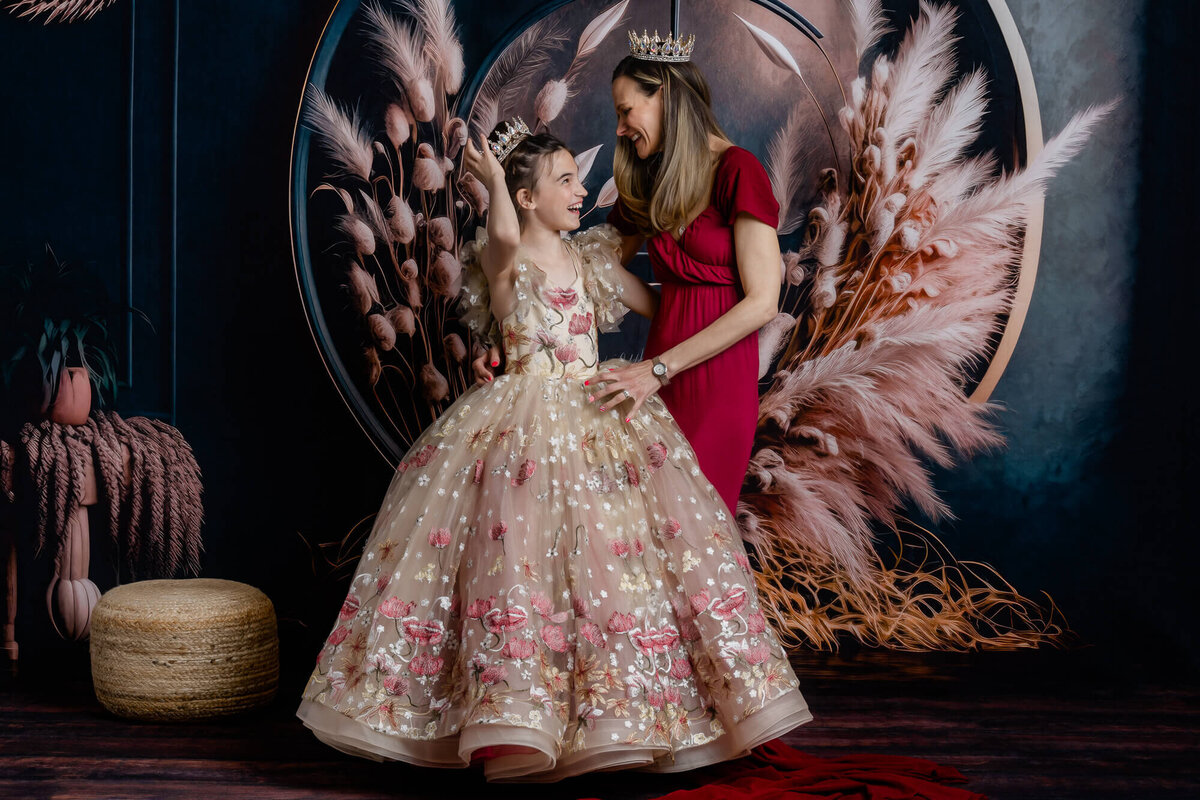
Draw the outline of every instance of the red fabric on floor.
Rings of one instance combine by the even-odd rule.
[[[831,758],[821,758],[801,752],[776,739],[755,749],[745,758],[706,770],[714,778],[710,783],[696,788],[675,791],[656,800],[987,800],[983,795],[946,784],[963,784],[966,780],[958,770],[922,759],[898,756],[860,754]]]

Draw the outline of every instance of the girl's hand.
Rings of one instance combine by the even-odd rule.
[[[475,385],[483,385],[494,380],[495,370],[500,364],[500,350],[493,344],[488,350],[480,353],[472,362],[472,370],[475,376]]]
[[[480,136],[481,149],[477,149],[469,138],[464,151],[464,166],[490,190],[494,186],[504,181],[504,175],[503,168],[487,144],[486,137]]]
[[[653,363],[647,360],[625,367],[605,371],[585,382],[585,387],[593,390],[587,401],[599,404],[599,410],[604,411],[625,403],[632,403],[625,415],[627,422],[634,416],[648,398],[659,391],[661,384],[652,371]]]

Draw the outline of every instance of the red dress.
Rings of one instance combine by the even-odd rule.
[[[734,249],[733,224],[739,213],[746,213],[776,228],[779,208],[764,167],[751,152],[733,145],[723,153],[717,167],[710,205],[687,227],[677,243],[667,230],[647,240],[646,246],[656,278],[662,283],[661,304],[651,324],[645,350],[646,359],[660,354],[707,327],[744,297]],[[676,375],[659,393],[694,449],[703,472],[732,511],[736,511],[737,500],[749,462],[758,412],[757,374],[758,368],[757,332],[753,332],[712,358]],[[625,218],[619,199],[607,220],[625,235],[635,235],[638,230]]]

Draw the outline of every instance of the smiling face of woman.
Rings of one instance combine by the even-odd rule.
[[[633,146],[638,158],[645,159],[663,149],[663,103],[661,87],[648,96],[630,77],[620,76],[612,82],[612,95],[617,118],[617,136],[627,138]]]

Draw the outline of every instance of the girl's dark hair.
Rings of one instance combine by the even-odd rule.
[[[574,157],[574,152],[555,136],[547,132],[532,135],[522,140],[504,160],[503,165],[506,186],[513,203],[519,210],[516,200],[517,192],[523,188],[532,191],[538,179],[547,167],[547,159],[560,150],[565,150]],[[496,126],[489,138],[493,138],[508,128],[505,122]]]

